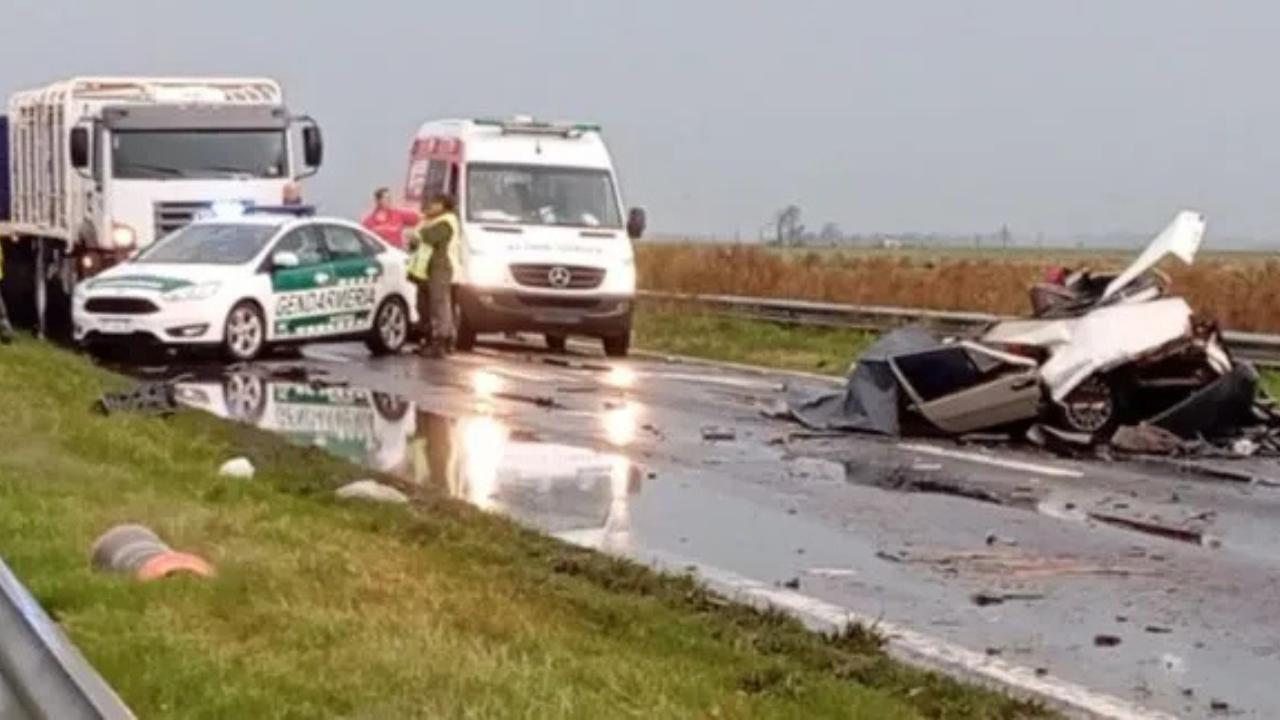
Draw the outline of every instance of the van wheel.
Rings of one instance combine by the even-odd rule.
[[[232,308],[225,322],[223,344],[224,353],[230,360],[238,362],[248,362],[257,358],[262,352],[265,346],[266,326],[262,311],[255,302],[246,300],[238,303]]]
[[[375,313],[373,327],[366,343],[371,352],[377,356],[388,355],[398,353],[405,344],[408,334],[408,312],[405,303],[396,296],[384,300]]]
[[[549,350],[555,353],[564,353],[567,349],[567,336],[548,334],[544,336],[546,345]]]
[[[460,304],[454,303],[453,311],[454,317],[455,341],[455,347],[458,351],[465,352],[469,352],[473,350],[476,342],[476,332],[471,326]]]
[[[631,341],[631,333],[629,331],[624,334],[615,336],[611,336],[602,338],[603,348],[606,356],[612,358],[623,358],[628,355]]]

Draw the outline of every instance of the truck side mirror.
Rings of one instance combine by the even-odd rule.
[[[69,139],[69,155],[71,164],[74,169],[82,171],[88,169],[90,165],[90,141],[88,128],[81,126],[71,128]]]
[[[319,168],[323,161],[323,141],[320,129],[317,125],[308,125],[302,129],[303,151],[304,164],[310,168]]]
[[[635,207],[629,210],[626,230],[629,237],[632,241],[640,239],[644,234],[646,227],[646,215],[643,208]]]

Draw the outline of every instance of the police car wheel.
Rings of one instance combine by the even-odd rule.
[[[399,352],[407,340],[409,328],[408,314],[406,306],[398,297],[385,299],[375,314],[374,328],[368,342],[370,350],[376,354],[393,354]]]
[[[242,301],[233,307],[226,320],[224,331],[224,351],[230,359],[237,361],[251,361],[261,353],[265,344],[265,323],[262,312],[254,302]]]

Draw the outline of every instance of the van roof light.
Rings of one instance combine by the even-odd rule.
[[[473,120],[476,125],[499,128],[505,134],[557,135],[565,137],[577,137],[588,132],[601,132],[601,125],[593,123],[574,123],[539,121],[527,115],[519,115],[507,120],[496,118],[477,118]]]

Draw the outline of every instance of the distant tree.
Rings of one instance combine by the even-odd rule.
[[[823,225],[818,235],[818,240],[824,244],[833,245],[840,243],[845,239],[843,233],[838,224],[829,222]]]
[[[774,224],[775,232],[775,242],[779,245],[797,245],[804,233],[805,228],[801,220],[802,211],[798,205],[792,204],[783,208],[777,213]]]

